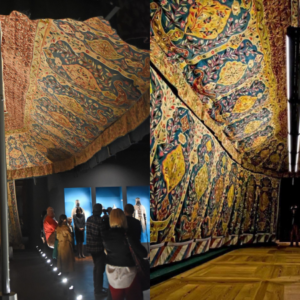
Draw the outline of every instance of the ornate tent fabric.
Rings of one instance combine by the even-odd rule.
[[[101,18],[93,18],[83,22],[68,19],[60,20],[45,19],[31,21],[24,14],[13,12],[8,16],[0,16],[0,20],[3,34],[3,44],[2,48],[6,114],[5,123],[6,129],[8,179],[14,179],[45,175],[70,169],[86,161],[104,146],[134,129],[146,119],[149,114],[149,51],[141,50],[122,41],[111,27],[108,22]]]
[[[181,1],[161,0],[151,2],[151,61],[154,67],[151,71],[151,152],[150,156],[151,218],[151,267],[175,262],[223,246],[274,241],[276,234],[280,178],[287,174],[285,48],[285,30],[295,19],[294,11],[290,11],[290,2],[283,1],[275,2],[256,0],[185,0]]]
[[[285,55],[285,29],[295,20],[295,12],[291,13],[289,1],[278,1],[274,2],[258,0],[254,1],[236,0],[207,0],[203,1],[193,0],[180,1],[162,0],[151,2],[151,43],[156,53],[160,51],[164,54],[161,63],[155,60],[155,54],[152,61],[176,88],[184,101],[188,104],[188,97],[194,99],[192,109],[211,129],[234,160],[250,170],[277,177],[284,175],[287,171],[287,142]]]
[[[212,134],[181,100],[177,98],[163,80],[152,69],[151,84],[151,176],[150,184],[151,198],[150,204],[151,220],[151,267],[178,261],[203,252],[226,245],[230,245],[274,241],[276,236],[279,179],[273,178],[248,171],[233,161]]]

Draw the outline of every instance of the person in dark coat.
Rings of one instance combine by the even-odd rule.
[[[87,252],[90,253],[93,259],[94,267],[93,273],[94,285],[94,292],[95,296],[106,296],[107,292],[103,288],[103,274],[105,270],[105,256],[103,242],[101,232],[107,230],[107,228],[103,228],[106,222],[104,217],[104,219],[99,216],[102,214],[102,205],[98,203],[93,206],[93,215],[88,218],[86,223],[87,231]]]
[[[127,229],[128,235],[130,235],[137,240],[140,241],[141,237],[141,232],[142,228],[141,226],[141,222],[133,217],[134,211],[134,206],[130,204],[126,204],[125,207],[124,211],[127,219],[127,223],[128,227]]]
[[[75,227],[75,234],[78,250],[78,257],[81,258],[85,258],[84,254],[83,253],[84,232],[85,230],[85,216],[81,207],[78,207],[76,211],[76,215],[73,216],[74,223]]]
[[[142,259],[147,259],[147,251],[137,239],[126,233],[127,229],[127,220],[123,211],[117,208],[111,211],[109,218],[109,223],[110,227],[107,231],[107,226],[102,232],[103,243],[106,255],[106,271],[112,300],[127,299],[142,300],[143,296],[141,279],[138,275],[136,265],[131,252],[128,242],[129,242],[135,255]]]
[[[291,207],[291,225],[290,242],[291,242],[290,246],[293,246],[294,235],[296,238],[296,246],[299,247],[298,238],[298,233],[299,221],[299,216],[298,207],[295,205]]]

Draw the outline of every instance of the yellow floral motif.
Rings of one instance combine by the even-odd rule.
[[[195,190],[197,197],[198,200],[202,197],[204,193],[207,188],[209,179],[208,178],[208,171],[207,166],[205,163],[202,168],[199,171],[195,178]]]
[[[174,187],[178,185],[185,173],[185,165],[183,153],[181,144],[180,146],[179,144],[173,151],[168,154],[162,164],[163,174],[164,174],[164,178],[166,182],[168,192],[169,192],[174,189]]]
[[[212,144],[210,139],[206,144],[207,151],[210,152],[212,149]]]
[[[225,158],[225,154],[222,159],[222,165],[225,166],[227,161],[226,156]]]
[[[68,74],[74,81],[74,82],[80,86],[85,89],[96,91],[100,91],[100,90],[96,81],[91,72],[85,68],[79,65],[63,65],[63,67]]]
[[[150,220],[150,229],[151,227],[150,234],[150,242],[153,243],[157,242],[158,238],[158,235],[159,231],[162,231],[166,229],[166,228],[169,224],[171,219],[173,218],[174,214],[171,214],[168,219],[161,221],[153,221],[151,217]]]
[[[9,154],[9,156],[15,159],[19,158],[21,155],[23,153],[19,150],[14,148]]]
[[[170,30],[168,33],[168,34],[172,41],[176,41],[182,39],[184,37],[184,33],[179,29],[176,27],[174,30]]]
[[[207,153],[204,155],[205,161],[207,164],[209,161],[209,157]]]
[[[236,113],[242,113],[248,111],[255,103],[257,99],[257,97],[245,96],[241,96],[237,101],[233,109],[233,112]]]
[[[240,12],[241,11],[240,8],[239,2],[236,0],[234,0],[234,1],[232,5],[232,11],[234,15],[238,15]]]
[[[228,207],[231,207],[233,203],[234,199],[234,194],[235,190],[234,185],[231,185],[230,189],[229,190],[227,195],[227,199]]]
[[[254,141],[252,147],[254,148],[260,145],[266,141],[267,137],[268,136],[259,136],[261,137],[257,137]]]
[[[247,134],[254,133],[260,126],[262,122],[260,121],[253,121],[248,124],[247,125],[244,130],[244,133]]]
[[[94,51],[102,56],[107,59],[112,60],[123,58],[123,56],[118,54],[111,44],[108,41],[104,40],[96,40],[88,42],[90,46]]]
[[[266,210],[268,206],[270,201],[269,200],[268,196],[266,192],[265,191],[262,195],[262,196],[260,204],[260,209],[262,212]]]
[[[180,133],[178,137],[178,139],[181,144],[185,144],[186,142],[186,138],[184,134]]]
[[[84,114],[84,110],[81,106],[81,105],[76,102],[73,98],[63,95],[55,95],[63,106],[67,109],[70,110],[75,113]]]
[[[220,73],[220,79],[218,80],[218,84],[226,85],[230,85],[234,84],[240,80],[243,76],[247,67],[248,66],[240,62],[238,62],[232,61],[234,62],[228,61],[222,69]]]
[[[223,31],[231,12],[231,9],[217,1],[209,0],[196,0],[194,5],[191,5],[185,29],[185,33],[196,36],[203,39],[214,39]]]

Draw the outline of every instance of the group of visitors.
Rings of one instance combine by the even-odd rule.
[[[74,241],[74,229],[72,225],[72,221],[74,219],[76,243],[77,241],[78,257],[80,258],[84,258],[83,245],[84,240],[85,222],[85,217],[82,208],[78,206],[75,213],[72,218],[68,218],[65,214],[60,215],[58,222],[55,218],[54,209],[51,207],[48,208],[46,214],[43,219],[43,224],[41,236],[44,243],[48,246],[47,248],[48,256],[52,256],[53,258],[57,260],[57,266],[60,270],[66,273],[74,271],[74,248],[75,250]]]
[[[93,260],[94,266],[93,276],[94,280],[94,293],[96,297],[102,297],[108,294],[110,299],[114,300],[129,299],[133,299],[138,300],[143,299],[143,278],[139,274],[141,270],[141,264],[149,268],[147,259],[148,253],[140,242],[141,234],[141,222],[133,217],[134,211],[134,206],[128,203],[125,207],[125,213],[120,209],[116,209],[102,210],[102,204],[95,204],[93,208],[93,214],[89,217],[85,224],[85,217],[81,208],[77,206],[76,215],[73,216],[75,227],[75,234],[78,247],[79,257],[84,257],[83,252],[83,242],[85,226],[87,231],[86,248],[87,252],[91,254]],[[54,248],[56,255],[58,269],[64,273],[68,273],[74,271],[74,255],[73,246],[74,240],[72,224],[72,218],[68,219],[66,215],[60,215],[58,223],[55,219],[53,208],[49,207],[43,222],[44,237],[49,249]],[[106,272],[109,284],[109,290],[103,289],[103,280],[104,272]],[[101,218],[102,212],[105,213]]]

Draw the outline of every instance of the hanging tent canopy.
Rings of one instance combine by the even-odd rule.
[[[288,26],[297,23],[297,1],[229,0],[187,0],[183,1],[163,0],[150,2],[151,16],[151,156],[151,206],[151,267],[177,262],[218,247],[275,241],[278,215],[278,201],[280,178],[288,175],[286,73],[285,54],[285,34]]]
[[[276,177],[285,176],[288,170],[287,149],[287,113],[285,52],[285,36],[287,27],[296,20],[297,3],[293,3],[294,7],[293,18],[291,16],[291,2],[246,1],[242,0],[212,1],[189,0],[179,5],[167,0],[158,5],[155,1],[150,4],[152,17],[151,27],[153,62],[173,85],[177,87],[179,95],[193,111],[212,131],[232,158],[246,169]]]
[[[70,19],[56,20],[49,19],[33,20],[15,10],[8,16],[0,15],[0,19],[3,37],[2,50],[5,97],[5,115],[7,170],[8,179],[14,179],[45,175],[69,170],[89,159],[103,147],[136,128],[149,116],[149,51],[141,50],[122,41],[104,18],[95,17],[83,22]]]

